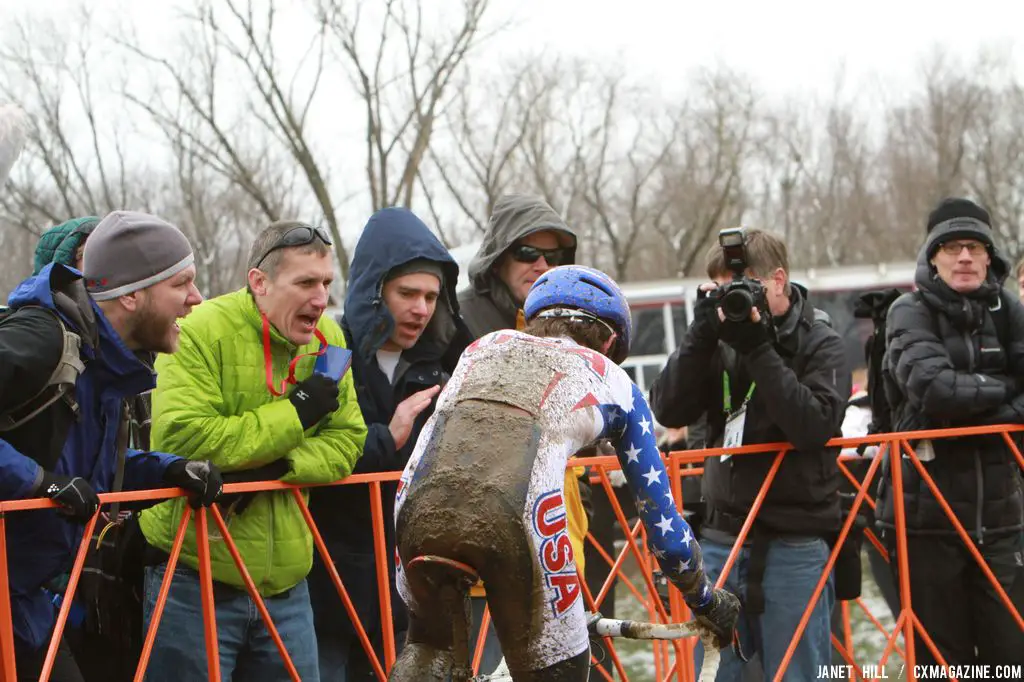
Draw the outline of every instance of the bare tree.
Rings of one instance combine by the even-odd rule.
[[[116,208],[145,204],[151,196],[139,179],[146,169],[138,162],[128,163],[125,152],[125,132],[121,121],[108,116],[96,103],[97,92],[91,76],[100,60],[82,28],[91,24],[91,14],[83,8],[74,34],[49,21],[36,24],[15,21],[8,25],[4,39],[0,41],[0,63],[5,77],[0,78],[0,97],[18,102],[29,114],[33,122],[26,151],[22,156],[0,201],[8,224],[37,235],[52,225],[77,216],[100,214]]]
[[[924,232],[925,217],[936,202],[946,196],[968,193],[966,158],[969,132],[985,98],[986,86],[983,75],[990,67],[983,58],[969,69],[958,64],[944,53],[936,51],[922,66],[922,87],[905,102],[888,107],[885,119],[885,133],[878,170],[884,180],[884,200],[889,208],[889,227],[903,237],[907,245],[918,245]]]
[[[521,151],[527,136],[539,118],[546,114],[540,104],[558,85],[558,72],[544,67],[540,59],[526,59],[487,77],[476,80],[468,70],[442,120],[444,127],[438,130],[441,135],[427,153],[432,164],[420,170],[424,193],[443,238],[448,245],[453,241],[442,226],[447,223],[434,207],[434,198],[426,177],[436,177],[457,209],[457,214],[479,235],[486,230],[488,217],[499,197],[511,191],[521,191],[523,186],[514,186],[521,177],[522,164]]]
[[[993,226],[1000,238],[1000,244],[1011,259],[1016,260],[1024,256],[1024,88],[1017,78],[1017,74],[1011,72],[1007,82],[992,85],[984,94],[982,103],[978,108],[968,135],[967,167],[968,171],[967,183],[975,196],[989,211],[993,221]]]
[[[121,41],[131,55],[158,68],[150,94],[138,94],[134,87],[125,87],[123,96],[148,114],[183,153],[190,154],[238,188],[256,208],[254,218],[264,223],[288,217],[321,218],[331,232],[343,281],[347,276],[349,256],[342,240],[336,202],[328,188],[328,174],[314,153],[307,122],[325,67],[325,30],[314,31],[310,46],[293,75],[288,76],[275,53],[274,40],[277,15],[274,2],[225,0],[203,3],[194,11],[183,15],[186,53],[173,57],[153,54],[139,45]],[[315,200],[320,216],[297,213],[301,195],[308,193]],[[301,192],[294,182],[295,172],[305,180]],[[308,59],[313,61],[308,74],[304,69]],[[238,90],[251,93],[239,98]]]
[[[670,276],[699,276],[704,252],[720,229],[738,224],[753,202],[749,194],[747,179],[759,123],[756,113],[757,98],[750,84],[740,76],[725,69],[701,72],[694,80],[691,94],[681,113],[680,133],[671,153],[661,189],[670,203],[665,217],[654,226],[659,238],[660,268]]]
[[[808,106],[806,102],[793,102],[779,113],[765,117],[766,133],[762,141],[767,177],[763,191],[761,219],[767,227],[781,228],[788,245],[792,262],[807,267],[878,261],[886,256],[891,239],[872,239],[877,236],[885,237],[888,233],[878,229],[884,222],[884,211],[880,204],[881,184],[874,170],[877,154],[869,134],[868,121],[864,112],[842,96],[844,82],[841,74],[836,81],[831,99],[823,105]]]
[[[641,234],[662,229],[670,204],[663,191],[664,173],[683,124],[682,116],[666,114],[645,103],[648,97],[642,89],[627,85],[621,75],[605,75],[598,83],[593,110],[600,117],[589,131],[574,131],[576,159],[580,181],[579,200],[583,208],[576,213],[577,222],[595,227],[592,241],[599,249],[617,279],[623,280],[629,277],[631,265],[637,255],[636,247]],[[643,262],[638,270],[643,273],[648,268]]]
[[[427,154],[434,129],[451,87],[466,59],[489,35],[482,23],[491,0],[462,0],[458,18],[453,22],[454,28],[443,35],[431,35],[424,26],[424,0],[385,0],[382,17],[376,30],[370,31],[364,23],[367,3],[359,2],[352,11],[343,0],[316,0],[316,18],[334,37],[338,48],[350,67],[353,82],[365,110],[366,173],[373,210],[392,205],[411,206],[420,168]],[[394,51],[393,41],[399,41],[397,64],[387,57]],[[372,47],[366,51],[362,37],[374,35]]]

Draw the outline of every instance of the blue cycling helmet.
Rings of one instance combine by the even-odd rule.
[[[527,320],[532,319],[542,311],[560,309],[581,311],[606,322],[618,335],[616,344],[609,352],[611,359],[620,365],[629,354],[631,338],[631,316],[629,304],[616,282],[606,274],[598,270],[580,265],[566,265],[554,268],[541,275],[533,284],[527,296],[524,306],[524,314]]]

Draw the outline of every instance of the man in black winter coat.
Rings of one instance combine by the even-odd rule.
[[[458,265],[425,224],[411,212],[402,208],[386,208],[375,213],[366,225],[355,250],[347,286],[342,327],[353,357],[352,368],[359,405],[368,430],[364,451],[352,473],[402,472],[415,446],[421,428],[432,413],[436,398],[471,338],[459,314],[457,295]],[[313,489],[310,508],[362,623],[380,656],[383,627],[395,627],[397,645],[402,646],[407,621],[404,606],[394,587],[394,502],[398,481],[381,485],[393,623],[381,623],[369,486],[358,484]],[[364,650],[317,552],[309,579],[320,661],[320,679],[325,682],[364,679],[373,674]]]
[[[995,245],[988,212],[967,199],[946,199],[929,215],[926,240],[920,251],[915,278],[917,290],[897,298],[890,309],[887,322],[886,387],[896,431],[1017,423],[1024,419],[1024,308],[1003,285],[1010,267]],[[910,460],[903,456],[901,467],[907,528],[912,608],[949,665],[1024,663],[1024,635],[954,529],[953,525]],[[1022,564],[1022,496],[1020,467],[1000,434],[917,441],[914,451],[1018,610],[1024,613],[1024,568]],[[897,567],[893,534],[895,519],[890,458],[886,463],[879,491],[878,521],[891,546],[893,570]],[[920,663],[934,663],[930,650],[919,640],[915,650]]]
[[[824,447],[829,439],[840,434],[852,380],[846,365],[843,341],[828,323],[815,314],[804,289],[789,282],[787,249],[779,238],[762,230],[746,229],[746,276],[758,281],[765,289],[764,299],[741,321],[727,321],[722,310],[721,288],[732,279],[722,247],[716,244],[708,253],[707,274],[714,281],[701,285],[692,323],[650,391],[650,403],[657,421],[669,428],[692,424],[705,416],[707,447],[788,442],[795,448],[786,453],[725,586],[742,597],[744,615],[738,629],[746,651],[760,653],[765,679],[773,679],[830,555],[828,540],[841,527],[837,449]],[[701,485],[707,513],[700,532],[705,564],[712,580],[717,579],[777,453],[708,457]],[[830,615],[836,594],[831,576],[817,602],[785,675],[786,679],[816,680],[821,666],[830,664]],[[718,682],[744,680],[744,664],[730,651],[722,651]]]

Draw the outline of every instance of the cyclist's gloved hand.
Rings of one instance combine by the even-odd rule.
[[[88,481],[80,477],[70,477],[43,470],[40,482],[34,492],[35,496],[48,497],[63,507],[60,511],[78,521],[87,522],[96,512],[100,505],[100,501],[97,494]]]
[[[194,509],[200,506],[208,507],[217,501],[221,494],[223,487],[222,475],[218,468],[209,461],[191,461],[184,459],[180,459],[168,465],[162,478],[166,483],[183,489],[193,494],[189,496],[189,503]]]
[[[303,429],[306,430],[317,424],[321,419],[339,409],[339,384],[328,377],[320,374],[314,374],[308,378],[296,384],[289,397],[297,412]]]
[[[740,611],[740,602],[736,596],[724,589],[714,589],[711,600],[704,608],[693,608],[698,625],[708,629],[712,633],[715,646],[720,649],[731,646]]]

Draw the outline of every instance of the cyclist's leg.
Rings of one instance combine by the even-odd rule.
[[[415,682],[423,680],[429,682],[445,682],[453,662],[451,635],[451,625],[446,623],[438,624],[436,619],[424,620],[410,609],[408,638],[389,675],[388,682]]]
[[[545,492],[533,493],[522,517],[518,551],[504,553],[504,562],[488,564],[482,574],[487,590],[488,601],[509,670],[515,680],[554,682],[586,680],[589,674],[589,641],[582,595],[567,528],[560,478],[543,481],[544,473],[539,471],[534,480],[536,490]]]
[[[408,607],[408,628],[406,641],[387,679],[392,682],[413,682],[419,680],[430,682],[444,682],[452,665],[452,625],[438,596],[421,585],[414,585],[408,579],[403,567],[399,565],[396,575],[396,586],[401,597]]]
[[[515,682],[585,682],[589,679],[590,663],[590,652],[589,645],[587,649],[574,657],[567,659],[540,670],[532,671],[514,671],[512,675]]]

